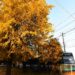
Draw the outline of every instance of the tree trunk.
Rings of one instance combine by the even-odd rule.
[[[11,75],[12,63],[10,60],[8,62],[7,60],[6,71],[6,75]]]

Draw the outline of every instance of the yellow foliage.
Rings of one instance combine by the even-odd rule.
[[[31,57],[32,59],[36,58],[40,57],[38,56],[43,56],[42,60],[45,61],[47,61],[44,59],[51,60],[52,60],[50,56],[50,59],[49,56],[51,52],[49,49],[53,48],[52,47],[50,48],[48,44],[51,42],[47,41],[50,40],[49,35],[50,32],[53,32],[52,24],[50,23],[48,23],[48,19],[47,16],[49,13],[49,9],[52,9],[53,6],[51,5],[47,5],[46,0],[2,0],[3,4],[3,6],[1,10],[0,11],[1,11],[0,16],[0,46],[2,49],[2,51],[5,47],[7,49],[7,53],[10,53],[7,55],[11,55],[9,54],[13,53],[17,55],[21,55],[23,60],[27,60]],[[60,52],[59,47],[55,48],[59,50],[55,50],[57,51],[55,53],[57,57],[59,51],[60,54]],[[8,49],[7,47],[9,46],[10,48]],[[54,45],[54,41],[52,44]],[[45,45],[47,46],[45,49]],[[39,52],[41,52],[41,55],[40,54]],[[55,58],[54,56],[53,61]],[[49,54],[47,53],[48,51],[49,53]],[[47,52],[46,50],[47,47]],[[47,38],[48,40],[46,40]],[[46,56],[48,57],[45,57]]]
[[[11,19],[9,20],[8,21],[4,23],[0,23],[0,33],[7,31],[8,31],[8,27],[9,28],[11,23],[16,21],[13,19]]]
[[[62,49],[60,44],[57,40],[56,38],[52,39],[51,39],[49,44],[45,45],[44,44],[42,48],[40,48],[39,52],[40,50],[40,54],[42,58],[40,58],[40,61],[45,62],[49,62],[47,61],[54,63],[55,63],[59,62],[62,58]]]
[[[11,41],[6,41],[8,42],[0,43],[0,46],[5,47],[7,47],[10,42]]]

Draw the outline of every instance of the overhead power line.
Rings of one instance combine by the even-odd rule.
[[[74,22],[75,22],[74,20],[73,20],[68,23],[64,25],[66,26],[61,27],[63,28],[57,29],[60,30],[61,29],[61,31],[64,27],[65,29],[67,25],[68,26],[72,24]],[[63,35],[60,34],[60,35],[56,37],[59,37]],[[55,32],[57,33],[59,31]],[[65,33],[67,32],[62,32]],[[71,28],[71,30],[72,30],[72,29]]]
[[[66,14],[71,15],[72,18],[75,19],[75,17],[72,15],[71,14],[68,10],[63,7],[57,0],[54,0],[56,3]]]
[[[65,32],[63,32],[64,35],[70,32],[75,30],[75,28],[73,28]],[[57,35],[58,38],[63,35],[61,34],[58,36]]]
[[[61,30],[69,26],[74,22],[75,22],[75,20],[72,20],[66,24],[62,24],[64,25],[60,28],[56,30],[60,30],[61,28]]]
[[[69,20],[70,17],[71,19],[71,15],[74,14],[75,14],[75,13],[73,13],[70,15],[65,19],[57,24],[56,25],[55,27],[59,25],[65,24],[64,23]],[[74,20],[75,22],[75,19],[73,19]],[[61,26],[58,27],[60,28]]]
[[[66,34],[68,34],[70,32],[75,30],[75,28],[73,28],[59,35],[59,37],[62,36],[63,45],[64,51],[66,51],[65,40],[64,38]],[[72,14],[67,10],[56,0],[54,0],[59,7],[67,14],[68,14],[69,16],[70,14],[72,18],[75,22],[75,18],[73,14]],[[66,21],[66,20],[63,22],[58,23],[60,24],[60,25]],[[74,22],[72,22],[71,21],[69,25],[72,25],[70,24]],[[67,48],[71,48],[71,47],[67,47]],[[63,27],[65,27],[64,25]],[[67,28],[67,25],[66,26]],[[73,48],[73,45],[72,47]]]
[[[75,28],[73,28],[69,30],[64,33],[65,34],[69,33],[70,32],[75,30]]]
[[[70,38],[66,40],[66,41],[70,42],[75,41],[75,37],[71,38]]]
[[[56,0],[54,0],[59,7],[66,13],[70,16],[68,18],[67,16],[67,20],[66,18],[63,22],[61,22],[57,25],[61,25],[66,21],[70,19],[68,19],[70,17],[74,20],[62,26],[61,29],[60,26],[58,26],[59,28],[59,29],[56,30],[58,30],[62,29],[70,25],[72,25],[70,24],[74,22],[73,21],[75,21],[74,13],[72,14],[66,9]]]
[[[74,48],[75,46],[68,45],[67,48]],[[62,47],[64,47],[63,45]]]

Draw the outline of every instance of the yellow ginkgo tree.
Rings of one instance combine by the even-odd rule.
[[[5,59],[7,53],[7,58],[14,57],[10,54],[14,54],[15,56],[14,60],[20,61],[23,60],[21,61],[26,61],[30,59],[34,59],[37,58],[42,62],[46,62],[46,60],[49,61],[51,60],[53,62],[57,62],[61,55],[60,52],[61,54],[61,49],[60,45],[55,45],[56,41],[52,43],[51,44],[50,38],[51,40],[51,35],[48,34],[52,32],[53,32],[52,24],[50,23],[48,23],[48,19],[47,15],[50,13],[49,10],[50,8],[51,10],[53,6],[51,5],[47,5],[46,0],[1,0],[3,6],[1,7],[0,12],[0,52],[2,52],[2,54],[5,54],[5,56],[3,56],[3,59]],[[53,55],[51,58],[51,54],[54,54],[54,58]],[[54,49],[53,47],[54,45]],[[1,56],[2,58],[2,55]]]

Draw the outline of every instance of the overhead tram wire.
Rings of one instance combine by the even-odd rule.
[[[75,46],[66,46],[69,48],[75,48]]]
[[[75,19],[75,17],[72,15],[71,14],[68,10],[63,7],[57,0],[54,0],[59,7],[63,10],[64,10],[65,13],[69,15],[71,15],[72,18]]]
[[[56,30],[60,30],[60,29],[63,30],[65,28],[69,26],[73,23],[75,22],[73,19],[72,21],[71,21],[66,24],[64,24],[66,25],[61,27],[63,28],[61,29],[62,28]],[[58,33],[60,31],[55,32]]]
[[[66,34],[70,32],[75,30],[75,28],[73,28],[64,33],[65,34]]]
[[[69,16],[64,20],[57,24],[56,24],[55,28],[57,25],[62,25],[70,19],[67,19],[71,17],[71,15]],[[61,27],[62,29],[62,26],[57,27],[60,28]],[[75,19],[73,19],[74,20],[75,22]]]
[[[75,28],[73,28],[65,32],[63,32],[64,34],[65,35],[69,33],[70,32],[75,30]],[[61,34],[58,36],[56,37],[58,38],[63,35]]]
[[[75,21],[75,17],[72,15],[74,14],[72,14],[67,10],[56,0],[54,0],[59,7],[63,10],[64,10],[64,12],[70,15],[71,15],[71,16]]]
[[[70,38],[65,41],[74,41],[75,39],[75,38]]]
[[[64,10],[64,12],[70,15],[71,15],[72,18],[75,19],[75,17],[67,10],[56,0],[54,0],[59,7],[63,10]],[[60,34],[59,37],[61,36]]]
[[[66,50],[64,38],[64,34],[66,34],[70,32],[75,30],[75,28],[73,28],[68,31],[64,33],[62,33],[61,37],[62,35],[63,47],[64,52],[66,52]],[[72,48],[73,48],[73,47],[72,46]]]
[[[60,25],[64,24],[66,20],[67,22],[69,19],[67,18],[70,18],[72,14],[75,14],[75,13],[73,13],[70,15],[65,19],[57,24],[56,25],[55,27],[59,25]],[[62,26],[58,26],[60,27]],[[74,20],[75,20],[75,19],[74,18]]]
[[[68,14],[70,14],[70,12],[64,8],[61,4],[55,0],[53,1],[56,1],[56,2],[61,8],[62,9]],[[66,34],[70,32],[75,30],[75,28],[73,28],[68,31],[63,34]],[[74,20],[75,18],[75,17],[73,15],[71,16]],[[73,48],[73,47],[72,46],[72,48]]]

